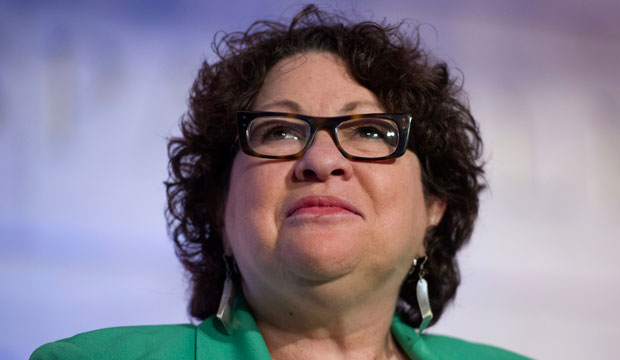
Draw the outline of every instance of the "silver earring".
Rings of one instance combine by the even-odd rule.
[[[416,286],[416,295],[422,319],[421,323],[418,330],[418,335],[421,335],[423,331],[429,324],[433,317],[432,311],[430,305],[428,290],[428,285],[424,277],[424,265],[428,259],[425,255],[420,266],[419,275],[419,279]],[[417,259],[414,259],[414,268],[417,264]]]
[[[235,295],[234,292],[233,274],[234,268],[234,258],[223,255],[226,268],[226,277],[222,294],[216,316],[223,326],[228,335],[231,335],[233,330],[232,321],[232,307]]]

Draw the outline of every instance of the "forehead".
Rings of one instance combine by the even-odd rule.
[[[379,112],[383,111],[378,98],[368,89],[360,85],[350,74],[344,60],[334,54],[322,52],[308,52],[294,55],[281,60],[272,67],[267,74],[255,101],[254,109],[266,111],[287,111],[300,112],[310,115],[332,115],[353,110],[351,104],[356,104],[356,112]]]

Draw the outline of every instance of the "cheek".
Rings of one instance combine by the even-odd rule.
[[[247,191],[255,188],[252,177],[247,175],[247,164],[238,154],[234,161],[231,172],[230,181],[225,213],[225,219],[226,239],[234,249],[238,248],[239,239],[243,239],[247,230],[243,225],[247,223],[247,212],[243,210],[252,206],[253,200],[246,195],[254,192]]]
[[[401,252],[409,257],[420,252],[427,225],[427,213],[422,188],[419,168],[415,157],[402,157],[402,162],[394,164],[393,168],[376,170],[375,174],[381,174],[381,176],[375,176],[373,198],[375,209],[379,223],[376,227],[384,230],[384,241],[381,245],[391,252]]]
[[[254,251],[258,248],[268,246],[276,233],[275,218],[278,202],[277,182],[275,178],[276,174],[267,166],[257,166],[257,160],[249,159],[243,155],[238,155],[233,165],[228,198],[225,215],[225,226],[227,238],[235,253],[249,251]]]

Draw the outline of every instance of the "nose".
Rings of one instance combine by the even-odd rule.
[[[331,177],[340,177],[344,180],[350,179],[352,172],[352,163],[341,154],[333,140],[326,130],[320,130],[317,133],[311,146],[297,163],[295,167],[295,176],[297,180],[304,181],[326,181]]]

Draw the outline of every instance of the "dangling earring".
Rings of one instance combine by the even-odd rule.
[[[231,335],[233,330],[232,325],[232,307],[235,295],[234,292],[233,273],[235,265],[234,262],[234,258],[225,255],[223,256],[226,268],[226,277],[222,294],[216,316],[220,321],[227,333]]]
[[[428,285],[424,277],[424,265],[428,259],[425,255],[420,266],[419,275],[419,279],[416,286],[416,295],[422,319],[421,323],[418,330],[418,335],[421,335],[423,331],[429,324],[433,317],[432,311],[430,305],[428,290]],[[414,268],[417,264],[417,259],[414,259]]]

